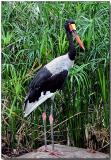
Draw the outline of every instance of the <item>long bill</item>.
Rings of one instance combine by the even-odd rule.
[[[71,24],[69,25],[70,29],[70,30],[78,43],[81,48],[85,50],[84,46],[77,33],[76,34],[76,29],[75,24]]]
[[[84,46],[77,33],[75,32],[77,31],[72,31],[72,33],[74,36],[76,40],[80,46],[81,48],[85,50]]]

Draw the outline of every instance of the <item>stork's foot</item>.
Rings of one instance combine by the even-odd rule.
[[[95,153],[97,152],[93,149],[92,148],[91,153]]]
[[[91,152],[92,149],[88,148],[87,147],[87,152]]]
[[[87,148],[87,152],[93,153],[97,153],[96,152],[94,149]]]
[[[59,157],[63,156],[63,153],[56,150],[52,150],[54,151],[50,151],[49,154],[49,155],[53,155],[57,157]]]
[[[47,148],[49,147],[44,147],[44,146],[40,148],[36,151],[43,152],[49,152],[51,151]]]
[[[56,150],[53,150],[53,151],[49,149],[47,148],[49,147],[43,147],[45,146],[42,147],[38,149],[37,150],[37,151],[42,152],[48,152],[50,154],[48,155],[52,155],[58,157],[64,156],[63,155],[63,153]]]

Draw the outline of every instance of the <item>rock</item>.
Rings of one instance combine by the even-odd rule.
[[[86,149],[74,147],[71,147],[63,145],[55,144],[55,151],[57,151],[61,154],[56,156],[54,155],[50,155],[50,153],[48,152],[41,151],[39,150],[44,148],[44,146],[40,147],[39,149],[34,152],[34,151],[23,155],[16,158],[83,158],[81,159],[86,158],[98,158],[102,159],[103,158],[107,159],[110,157],[108,156],[110,155],[99,152],[93,153],[87,151]],[[49,145],[47,146],[50,151],[51,149],[51,145]]]

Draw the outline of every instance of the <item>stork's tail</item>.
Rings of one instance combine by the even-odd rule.
[[[29,101],[27,96],[24,104],[24,117],[26,117],[34,110],[41,104],[45,101],[50,98],[55,94],[53,93],[52,93],[48,91],[49,92],[46,92],[45,96],[42,92],[40,97],[39,100],[38,100],[34,102],[33,102],[30,103]]]

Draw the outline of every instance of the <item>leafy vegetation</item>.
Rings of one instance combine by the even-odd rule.
[[[4,154],[8,154],[16,149],[16,150],[23,149],[27,151],[31,149],[36,148],[44,144],[43,137],[43,127],[41,115],[45,105],[42,105],[27,118],[23,118],[23,112],[22,108],[25,96],[27,92],[29,83],[32,77],[41,66],[58,56],[62,55],[68,51],[68,44],[64,28],[64,24],[67,19],[71,18],[75,20],[77,28],[77,31],[85,46],[85,51],[80,50],[78,44],[74,41],[77,51],[77,55],[74,67],[70,70],[69,77],[63,92],[57,93],[55,101],[56,105],[54,109],[54,119],[55,143],[66,144],[79,147],[86,147],[86,142],[85,133],[87,126],[90,126],[95,134],[98,132],[104,134],[101,139],[100,142],[99,150],[108,152],[109,144],[109,109],[110,111],[109,102],[109,2],[31,2],[2,2],[2,24],[1,28],[2,32],[2,107],[2,150]],[[50,128],[48,118],[47,119],[47,131],[48,143],[51,143],[50,136]],[[50,112],[50,100],[47,105],[47,116]]]

